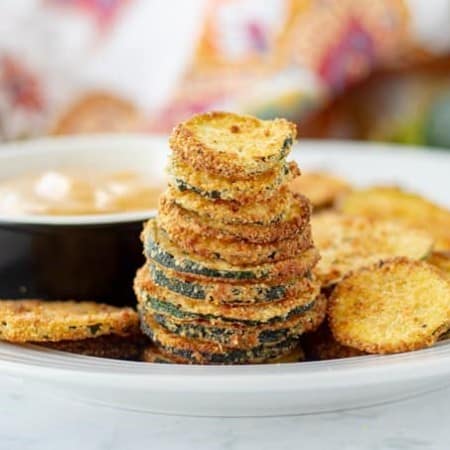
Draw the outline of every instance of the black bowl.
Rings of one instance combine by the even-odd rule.
[[[139,238],[145,220],[155,215],[155,209],[141,212],[71,216],[0,216],[0,298],[31,298],[54,299],[97,300],[113,304],[135,304],[132,284],[137,268],[143,264],[142,244]],[[144,171],[157,182],[162,182],[167,149],[165,142],[160,138],[133,136],[97,136],[84,137],[48,139],[0,147],[0,179],[13,175],[51,168],[99,165],[102,169],[121,170],[125,169]]]

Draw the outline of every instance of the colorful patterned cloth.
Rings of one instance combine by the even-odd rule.
[[[449,134],[440,128],[450,120],[449,71],[422,65],[450,52],[450,3],[446,0],[177,0],[171,2],[149,2],[145,0],[29,0],[25,2],[1,2],[0,10],[0,138],[13,139],[55,132],[62,133],[118,130],[166,132],[177,122],[196,112],[219,109],[251,113],[262,117],[285,116],[300,123],[301,134],[324,137],[331,136],[377,139],[450,146]],[[381,78],[377,75],[380,71],[389,72]]]

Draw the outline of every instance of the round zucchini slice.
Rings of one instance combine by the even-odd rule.
[[[233,201],[242,204],[257,201],[263,201],[273,196],[279,191],[281,186],[287,183],[300,174],[300,172],[295,162],[282,162],[269,171],[251,179],[232,181],[228,179],[216,177],[197,170],[179,161],[172,156],[169,168],[169,184],[181,191],[190,191],[195,193],[208,199],[217,200]]]
[[[227,281],[231,283],[241,283],[245,281],[254,281],[263,280],[275,283],[301,277],[317,263],[319,256],[316,248],[310,248],[297,257],[272,263],[259,265],[251,267],[232,265],[222,261],[206,261],[201,258],[182,251],[170,241],[165,233],[157,227],[156,220],[152,218],[145,228],[142,238],[144,243],[145,253],[148,258],[165,267],[181,273],[189,274],[194,279],[205,279],[209,281]]]
[[[154,320],[151,315],[144,315],[141,325],[143,332],[149,336],[159,349],[167,354],[172,355],[176,358],[184,359],[194,364],[240,364],[263,363],[270,360],[284,356],[292,352],[298,346],[298,339],[291,338],[271,346],[266,346],[262,345],[249,349],[245,349],[229,348],[219,344],[181,337],[168,331]]]
[[[135,291],[140,304],[147,305],[155,311],[164,314],[169,314],[176,319],[187,320],[195,319],[204,320],[213,320],[225,322],[235,322],[250,325],[260,325],[264,323],[274,323],[282,321],[311,309],[314,305],[314,301],[320,290],[318,284],[313,285],[306,291],[295,297],[263,305],[251,304],[240,306],[220,304],[215,304],[194,300],[175,293],[155,284],[151,279],[146,268],[141,268],[138,272],[135,282]]]
[[[434,268],[425,262],[401,258],[396,258],[389,261],[381,262],[350,274],[334,289],[329,302],[329,324],[334,337],[340,344],[370,353],[395,353],[415,350],[433,345],[450,326],[450,286],[441,274]]]
[[[316,283],[314,276],[311,272],[307,272],[303,278],[287,281],[282,285],[275,284],[275,285],[260,283],[255,284],[249,283],[238,284],[218,283],[192,279],[174,271],[163,267],[153,262],[148,262],[148,268],[151,279],[156,285],[161,286],[175,293],[197,300],[201,300],[217,304],[255,304],[264,303],[281,300],[288,297],[292,298],[309,289]]]
[[[266,120],[260,120],[254,117],[224,112],[210,112],[203,114],[199,114],[180,124],[173,131],[169,140],[170,147],[179,158],[197,170],[204,171],[223,177],[238,179],[256,175],[270,170],[288,155],[296,137],[296,126],[284,119]]]
[[[277,224],[265,225],[246,223],[241,224],[235,223],[233,224],[221,222],[220,219],[204,217],[199,213],[187,210],[177,204],[176,200],[170,195],[163,195],[160,199],[160,221],[166,223],[166,229],[175,225],[179,228],[188,229],[194,233],[207,237],[211,237],[232,242],[238,239],[257,244],[266,244],[291,238],[302,231],[308,226],[311,213],[311,207],[309,202],[305,197],[298,195],[293,195],[284,214],[284,219]]]
[[[315,270],[323,285],[329,286],[337,282],[350,272],[379,261],[399,256],[403,256],[415,259],[421,259],[427,257],[432,248],[433,240],[429,234],[420,230],[410,229],[399,223],[356,216],[348,216],[337,213],[327,212],[313,216],[311,221],[314,242],[321,254],[321,258]]]
[[[139,321],[136,311],[130,308],[121,308],[93,302],[26,300],[0,300],[0,339],[12,342],[22,343],[27,342],[52,342],[66,340],[81,340],[112,334],[122,336],[135,335],[139,329]]]
[[[446,251],[450,250],[450,210],[435,204],[417,194],[404,191],[397,187],[371,187],[371,188],[355,191],[344,197],[339,206],[340,210],[346,214],[361,215],[372,218],[379,219],[393,220],[401,222],[406,226],[420,229],[432,235],[435,241],[434,250]]]

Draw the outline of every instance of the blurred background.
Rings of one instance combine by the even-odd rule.
[[[41,0],[3,0],[0,4],[0,140],[11,140],[51,134],[71,134],[93,132],[131,132],[166,133],[179,121],[197,112],[214,109],[222,109],[248,113],[263,117],[284,116],[298,123],[301,137],[361,139],[436,146],[450,148],[450,0]]]

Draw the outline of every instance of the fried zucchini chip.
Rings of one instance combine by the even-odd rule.
[[[296,126],[284,119],[262,120],[253,117],[224,112],[211,112],[195,116],[175,127],[168,142],[174,153],[187,164],[198,170],[224,177],[238,179],[253,176],[270,170],[288,155],[296,137]]]
[[[302,336],[301,342],[307,359],[315,361],[345,358],[364,355],[368,353],[343,345],[336,341],[329,328],[327,323],[323,321],[319,328]]]
[[[395,353],[419,349],[433,345],[450,326],[450,286],[438,271],[425,262],[411,260],[404,258],[396,258],[389,261],[377,263],[349,275],[334,289],[329,302],[329,326],[336,340],[341,344],[370,353]]]
[[[246,241],[256,244],[266,244],[291,238],[296,234],[300,232],[308,226],[311,213],[311,208],[308,200],[304,197],[297,195],[294,196],[283,221],[276,224],[268,225],[252,224],[248,223],[240,224],[229,224],[210,218],[204,217],[200,214],[185,209],[179,206],[175,201],[171,200],[171,196],[164,195],[160,197],[160,222],[166,223],[165,229],[171,234],[168,228],[176,227],[182,229],[189,229],[192,233],[201,235],[207,237],[211,237],[230,242],[236,241],[237,239]]]
[[[148,344],[148,338],[142,335],[119,336],[112,334],[98,337],[78,340],[64,340],[55,342],[39,343],[39,345],[56,350],[89,356],[113,359],[128,360],[136,361],[139,360],[143,345]]]
[[[158,226],[164,231],[172,242],[176,242],[179,248],[184,251],[212,261],[222,261],[232,264],[242,266],[251,266],[272,263],[296,257],[309,248],[313,247],[310,224],[306,225],[302,232],[290,238],[262,244],[252,243],[241,239],[235,238],[231,240],[226,240],[197,233],[189,226],[184,226],[180,221],[172,220],[170,216],[164,214],[160,214],[157,219]]]
[[[425,231],[407,228],[404,224],[378,219],[371,219],[366,217],[350,216],[332,212],[326,212],[313,216],[311,221],[313,233],[313,240],[321,255],[321,258],[315,270],[324,287],[329,286],[337,282],[348,273],[364,266],[383,260],[399,256],[403,256],[415,259],[425,258],[431,250],[433,243],[432,237]]]
[[[150,315],[146,315],[141,322],[141,326],[144,333],[148,335],[158,348],[166,354],[173,356],[178,359],[183,359],[193,364],[238,364],[261,363],[284,356],[292,352],[298,346],[298,339],[289,339],[271,346],[266,346],[260,345],[251,349],[228,348],[220,344],[181,337],[168,331],[160,325]]]
[[[323,297],[319,297],[309,310],[282,321],[274,323],[267,323],[260,325],[252,325],[222,321],[213,319],[201,319],[179,320],[173,316],[155,312],[148,303],[141,304],[140,311],[144,314],[150,314],[154,320],[170,332],[183,337],[213,342],[232,348],[252,348],[259,345],[274,345],[288,338],[295,337],[317,328],[324,319],[326,311],[326,301]]]
[[[136,295],[140,304],[147,304],[156,312],[171,315],[178,319],[185,320],[211,320],[219,322],[237,322],[249,325],[259,325],[265,323],[272,323],[286,319],[310,310],[314,305],[314,301],[319,294],[320,288],[319,283],[312,283],[309,289],[296,297],[288,298],[262,306],[257,304],[250,304],[241,306],[223,304],[218,305],[191,299],[175,293],[155,284],[151,279],[145,267],[138,271],[134,285]]]
[[[220,178],[197,170],[179,161],[172,156],[169,168],[169,184],[180,191],[190,191],[211,200],[218,200],[233,201],[242,204],[258,201],[264,201],[277,194],[281,187],[299,175],[300,173],[296,163],[292,161],[288,163],[284,162],[280,163],[269,171],[250,179],[231,181],[225,178]]]
[[[362,215],[373,218],[378,218],[396,220],[414,228],[419,228],[426,231],[435,238],[435,250],[450,250],[450,211],[433,203],[417,194],[407,192],[395,187],[374,187],[363,190],[355,191],[344,198],[339,206],[340,210],[345,213],[357,215]]]
[[[337,200],[350,191],[351,187],[349,183],[343,179],[325,172],[302,172],[301,176],[296,178],[290,182],[289,187],[292,191],[292,192],[302,194],[310,200],[313,206],[315,211],[333,206]]]
[[[192,299],[204,301],[216,304],[229,304],[233,305],[258,304],[281,300],[290,297],[297,296],[306,291],[317,282],[311,272],[307,272],[304,277],[287,281],[282,284],[252,283],[231,284],[224,282],[213,282],[191,279],[189,275],[181,274],[152,262],[147,263],[150,276],[153,282],[159,286],[164,287],[173,292]]]
[[[219,200],[208,199],[192,191],[180,191],[173,187],[169,186],[165,194],[165,198],[174,202],[183,209],[196,214],[204,218],[211,219],[226,225],[234,225],[247,224],[254,225],[269,226],[280,223],[288,218],[291,210],[294,198],[293,194],[283,185],[278,192],[267,200],[242,204],[236,202]]]
[[[426,261],[430,264],[439,269],[446,279],[450,282],[450,251],[444,252],[437,251],[433,251],[427,259]]]
[[[139,329],[139,321],[137,313],[132,308],[120,308],[108,305],[91,302],[59,301],[27,300],[1,300],[0,305],[0,339],[12,342],[22,343],[29,342],[47,342],[67,340],[80,340],[112,334],[122,336],[135,335]]]
[[[194,279],[213,281],[226,281],[230,283],[240,283],[247,281],[254,281],[263,280],[272,284],[301,277],[317,263],[319,256],[316,248],[311,248],[303,252],[297,257],[272,263],[258,265],[251,267],[232,265],[223,261],[209,261],[182,251],[172,242],[162,230],[158,229],[155,219],[151,219],[143,232],[142,237],[147,258],[167,268],[182,273],[188,274]]]

